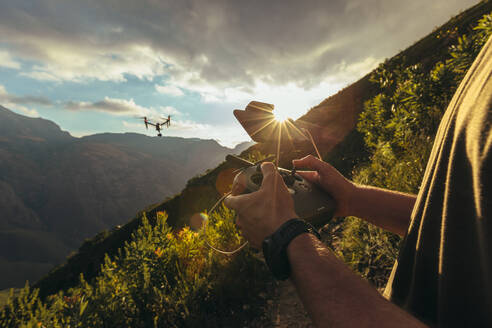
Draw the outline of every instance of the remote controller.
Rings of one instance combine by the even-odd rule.
[[[294,201],[295,210],[298,216],[307,221],[317,228],[321,227],[327,223],[332,219],[335,209],[336,204],[333,198],[326,192],[316,185],[306,180],[297,173],[281,168],[277,169],[283,179]],[[241,172],[237,174],[234,180],[232,188],[234,194],[244,194],[254,192],[260,189],[263,177],[261,170],[261,164],[254,164],[244,160],[235,156],[228,155],[227,159],[239,163],[243,163],[243,167],[247,165]]]

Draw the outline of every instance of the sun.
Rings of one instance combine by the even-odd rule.
[[[283,122],[287,120],[289,118],[288,113],[287,111],[281,111],[277,109],[276,108],[273,112],[273,114],[275,118],[275,120],[279,122]]]

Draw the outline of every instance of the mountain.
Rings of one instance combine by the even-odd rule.
[[[98,232],[126,222],[140,209],[163,200],[181,190],[189,178],[221,162],[226,154],[240,152],[251,143],[241,143],[234,150],[221,146],[215,140],[188,139],[173,137],[150,137],[133,133],[121,134],[99,134],[80,138],[76,138],[63,131],[53,122],[39,118],[31,118],[16,114],[0,105],[0,288],[24,285],[25,279],[36,280],[54,265],[59,263],[86,238],[90,237]]]

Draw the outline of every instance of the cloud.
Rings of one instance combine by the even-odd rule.
[[[23,106],[26,104],[51,105],[51,102],[47,99],[39,97],[29,96],[16,96],[8,93],[3,85],[0,85],[0,104],[4,105],[4,106],[21,114],[32,117],[39,117],[39,114],[36,109]]]
[[[114,115],[129,116],[146,116],[150,119],[159,119],[164,116],[171,115],[183,115],[177,109],[171,106],[159,106],[158,108],[141,106],[135,103],[133,99],[128,100],[124,99],[106,97],[102,100],[93,102],[81,101],[67,101],[62,104],[63,108],[73,111],[96,111],[105,112]]]
[[[133,99],[128,100],[106,97],[104,99],[96,102],[72,101],[66,102],[63,107],[66,109],[75,111],[86,110],[92,110],[106,112],[117,115],[148,115],[153,112],[152,110],[138,105],[135,103]]]
[[[6,51],[1,51],[0,49],[0,67],[2,67],[14,69],[19,69],[21,68],[21,64],[13,59],[10,54]]]
[[[201,131],[210,130],[214,127],[210,126],[212,125],[199,123],[189,120],[175,120],[171,122],[169,129],[170,130],[192,130],[196,132]]]
[[[302,108],[306,109],[315,105],[320,101],[356,80],[360,78],[378,66],[383,59],[381,58],[368,57],[359,61],[348,63],[343,60],[332,68],[332,73],[315,86],[307,89],[297,83],[293,82],[286,83],[278,86],[262,81],[257,81],[253,87],[236,86],[219,87],[209,84],[204,81],[199,82],[190,75],[186,76],[180,80],[174,78],[169,80],[169,83],[174,84],[184,89],[201,94],[203,102],[216,103],[221,103],[225,102],[235,104],[240,104],[251,101],[253,94],[255,99],[263,98],[267,102],[284,104],[289,105],[286,107],[301,106],[296,109]],[[296,95],[294,100],[290,95]]]
[[[183,91],[178,87],[171,85],[158,85],[156,84],[155,86],[156,90],[160,93],[169,95],[177,97],[182,96],[184,95]]]
[[[462,8],[475,4],[476,0],[397,1],[385,0],[241,1],[200,0],[178,1],[144,1],[122,0],[115,7],[111,1],[64,1],[55,5],[49,0],[42,0],[25,5],[23,0],[6,0],[0,12],[0,33],[3,45],[8,48],[11,67],[21,59],[34,64],[22,74],[39,80],[84,82],[93,79],[108,81],[125,81],[128,75],[151,81],[156,77],[167,77],[171,83],[159,87],[162,92],[177,96],[186,89],[198,92],[208,101],[220,100],[224,92],[252,93],[258,85],[283,86],[294,84],[301,89],[309,90],[337,76],[339,84],[348,82],[349,77],[337,75],[345,68],[352,67],[358,71],[355,77],[365,73],[366,66],[354,67],[354,63],[363,63],[372,58],[380,59],[391,56],[427,33]]]
[[[19,96],[8,93],[3,85],[0,85],[0,102],[10,104],[18,104],[16,105],[30,104],[48,106],[52,106],[52,102],[48,98],[37,96],[28,95],[24,96]]]
[[[143,126],[143,124],[141,123],[130,122],[126,121],[122,121],[122,125],[126,128],[135,129],[141,130]]]
[[[30,108],[23,106],[15,104],[7,104],[8,108],[26,116],[33,117],[40,117],[40,116],[37,110],[33,108]]]
[[[159,107],[159,111],[161,114],[168,115],[183,115],[183,113],[182,113],[175,108],[171,106],[161,106]]]
[[[164,62],[157,53],[148,47],[135,44],[129,44],[125,46],[105,49],[94,49],[89,45],[82,44],[77,47],[70,44],[60,44],[47,41],[48,45],[37,44],[42,40],[32,40],[30,47],[46,47],[39,56],[27,53],[26,59],[33,59],[42,63],[32,66],[30,71],[22,72],[20,75],[43,81],[61,82],[65,81],[82,82],[93,80],[120,82],[126,81],[126,75],[131,75],[143,80],[151,80],[156,76],[164,74]],[[29,38],[23,42],[29,42]]]

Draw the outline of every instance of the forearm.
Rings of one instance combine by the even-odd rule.
[[[416,200],[416,195],[409,194],[383,189],[367,186],[356,186],[349,207],[351,216],[362,218],[384,229],[403,236],[407,230],[414,204]]]
[[[386,300],[364,280],[354,274],[344,263],[339,260],[311,234],[302,234],[296,238],[289,244],[287,251],[292,271],[291,279],[294,284],[303,303],[317,327],[423,327],[422,323],[395,305]]]

